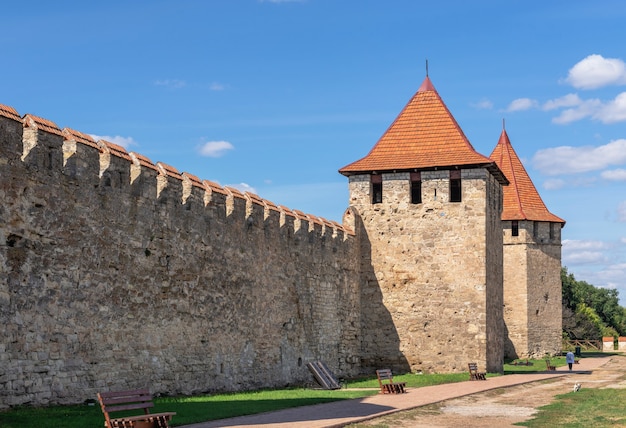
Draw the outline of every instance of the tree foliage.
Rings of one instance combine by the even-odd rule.
[[[597,340],[603,336],[609,336],[626,335],[626,308],[619,306],[618,291],[613,289],[598,288],[584,281],[577,281],[573,274],[568,273],[567,268],[563,267],[561,272],[563,303],[563,330],[570,339],[584,339]]]

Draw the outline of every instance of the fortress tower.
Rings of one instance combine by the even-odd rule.
[[[562,295],[560,274],[561,262],[561,229],[565,224],[564,220],[549,212],[532,182],[510,142],[507,133],[503,130],[496,146],[490,157],[494,160],[509,180],[511,184],[504,188],[504,208],[502,214],[502,221],[504,236],[504,316],[508,339],[505,344],[505,357],[513,358],[540,357],[547,353],[552,354],[561,351],[562,311]]]
[[[362,368],[390,366],[396,370],[427,371],[466,371],[468,360],[477,361],[489,371],[501,371],[505,332],[503,321],[503,242],[500,218],[503,186],[509,183],[493,160],[476,152],[443,102],[427,76],[420,88],[380,139],[365,157],[340,169],[340,173],[349,177],[350,207],[345,216],[352,220],[361,244],[361,296]]]

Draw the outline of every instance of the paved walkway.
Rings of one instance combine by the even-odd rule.
[[[566,367],[560,367],[554,372],[508,375],[489,378],[485,381],[471,381],[408,389],[407,393],[398,395],[380,394],[361,399],[347,400],[288,409],[278,411],[188,425],[181,428],[247,427],[282,428],[296,428],[339,427],[393,413],[493,389],[501,388],[573,374],[589,373],[609,361],[609,357],[581,359],[580,364],[574,366],[574,370],[570,373]]]

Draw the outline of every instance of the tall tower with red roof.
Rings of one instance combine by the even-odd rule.
[[[502,217],[504,237],[504,317],[508,340],[505,344],[505,356],[511,358],[541,357],[547,353],[552,354],[561,351],[562,313],[562,294],[560,273],[561,265],[561,230],[566,222],[548,210],[514,149],[504,129],[495,148],[490,156],[509,180],[510,185],[504,188],[504,199]]]
[[[500,220],[503,196],[502,188],[509,183],[495,161],[475,151],[427,76],[421,86],[391,125],[366,156],[340,169],[340,173],[349,177],[350,203],[344,220],[353,224],[361,242],[361,297],[362,365],[364,369],[390,366],[397,370],[425,371],[466,371],[468,361],[476,361],[490,372],[502,371],[504,345],[503,300],[503,240]]]

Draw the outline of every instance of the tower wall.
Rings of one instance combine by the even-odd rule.
[[[561,225],[557,223],[525,221],[519,221],[519,236],[512,236],[510,220],[504,223],[504,292],[505,306],[504,317],[509,339],[505,348],[505,357],[512,358],[543,357],[546,353],[552,355],[561,351],[562,329],[562,286],[560,277],[561,259]]]
[[[422,203],[410,204],[410,173],[382,174],[382,203],[372,204],[370,175],[350,176],[350,203],[360,218],[362,237],[362,351],[364,367],[390,366],[398,370],[433,372],[467,370],[467,361],[476,361],[491,371],[500,371],[502,367],[503,337],[502,308],[502,237],[499,220],[502,196],[501,187],[485,169],[463,169],[462,174],[462,203],[449,203],[449,171],[421,171]]]

